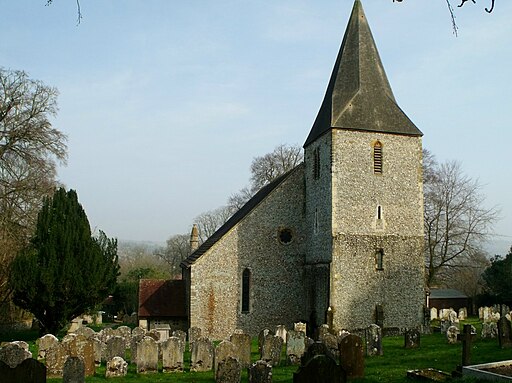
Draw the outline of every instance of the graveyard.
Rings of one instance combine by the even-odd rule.
[[[314,382],[305,367],[314,360],[320,362],[319,356],[325,357],[321,368],[314,367],[313,377],[327,369],[323,363],[329,361],[335,382],[404,382],[425,381],[479,382],[484,380],[457,375],[461,365],[478,365],[512,359],[512,341],[509,334],[498,329],[503,325],[510,330],[510,320],[504,316],[497,323],[492,315],[485,319],[476,317],[452,321],[451,312],[444,313],[445,319],[432,319],[430,330],[423,334],[416,330],[386,337],[377,325],[357,334],[339,333],[335,335],[327,326],[322,326],[316,334],[317,341],[308,338],[303,331],[286,330],[284,326],[271,330],[262,331],[257,338],[236,330],[229,340],[211,341],[201,336],[200,329],[193,328],[187,333],[177,330],[167,340],[157,340],[160,336],[156,330],[146,332],[138,327],[117,326],[113,328],[108,326],[91,328],[83,326],[74,334],[47,335],[39,339],[37,332],[25,330],[1,335],[0,359],[11,367],[1,364],[2,378],[16,364],[20,365],[20,359],[28,367],[27,359],[41,366],[46,364],[46,382],[69,382],[73,381],[102,382]],[[14,350],[11,357],[6,356],[8,348]],[[441,377],[443,380],[432,380],[427,377]],[[70,376],[66,369],[75,371]],[[7,342],[18,341],[15,346]],[[449,331],[459,334],[454,336]]]

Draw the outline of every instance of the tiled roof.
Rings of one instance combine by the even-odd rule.
[[[261,202],[280,184],[293,172],[300,167],[303,166],[303,162],[291,170],[277,178],[262,188],[223,225],[213,234],[195,251],[181,263],[181,267],[186,268],[190,267],[193,264],[232,228],[244,218],[248,214]]]
[[[139,282],[139,304],[138,313],[139,317],[187,317],[186,306],[186,298],[185,281],[181,280],[159,280],[141,279]]]

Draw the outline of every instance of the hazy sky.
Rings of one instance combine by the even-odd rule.
[[[122,240],[165,241],[170,235],[188,232],[197,214],[224,205],[229,195],[248,184],[250,161],[282,143],[302,145],[318,112],[352,7],[353,0],[262,0],[256,1],[80,0],[83,21],[77,26],[76,1],[58,0],[45,7],[46,0],[0,0],[0,67],[26,70],[30,76],[59,89],[59,113],[53,125],[69,136],[69,164],[59,170],[59,178],[69,188],[76,189],[92,225]],[[491,1],[483,0],[455,9],[460,35],[455,38],[445,0],[404,0],[401,4],[388,0],[363,0],[363,5],[398,104],[424,133],[424,144],[440,161],[458,160],[467,174],[481,181],[488,206],[500,206],[502,218],[494,230],[512,245],[512,129],[511,125],[512,93],[512,1],[498,1],[492,15],[484,11]]]

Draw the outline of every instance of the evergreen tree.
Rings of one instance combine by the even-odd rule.
[[[52,198],[45,198],[39,213],[35,232],[28,246],[21,251],[11,265],[10,284],[13,290],[13,300],[16,305],[31,312],[41,322],[41,333],[55,333],[62,328],[73,318],[102,302],[115,287],[118,270],[117,240],[108,238],[102,231],[96,238],[92,236],[88,220],[75,191],[61,188],[56,190]]]
[[[493,301],[496,303],[512,305],[512,246],[510,251],[504,258],[500,256],[496,256],[491,259],[491,266],[484,271],[483,278],[486,284],[486,291]]]

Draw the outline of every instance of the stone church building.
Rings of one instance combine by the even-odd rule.
[[[387,78],[360,1],[356,0],[320,109],[304,144],[304,162],[264,187],[182,263],[189,325],[201,327],[212,339],[223,339],[238,328],[254,335],[264,328],[273,328],[281,323],[290,328],[295,321],[307,321],[311,327],[326,323],[328,309],[335,329],[359,329],[376,322],[385,328],[418,328],[422,322],[425,297],[424,287],[422,157],[422,133],[398,106]]]

